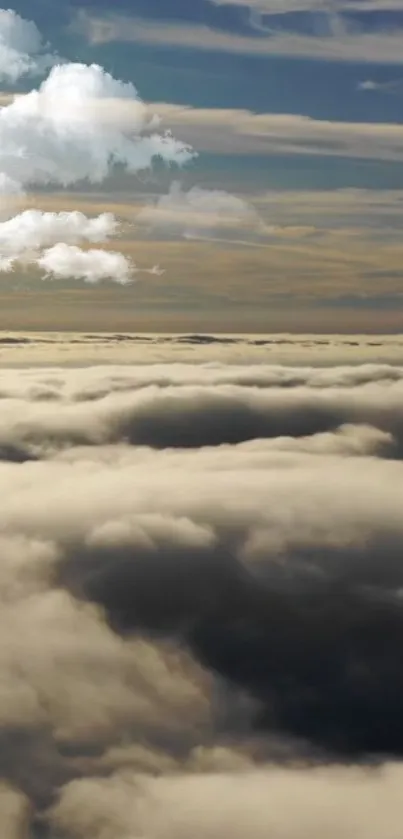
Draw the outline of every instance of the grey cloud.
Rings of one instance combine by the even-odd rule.
[[[8,397],[5,388],[0,421],[0,443],[4,459],[20,461],[49,456],[70,446],[126,443],[159,449],[172,448],[194,448],[240,443],[258,438],[302,438],[335,431],[345,425],[371,426],[384,434],[385,455],[400,458],[403,439],[403,386],[400,369],[370,367],[351,371],[345,369],[315,373],[311,370],[299,371],[272,369],[226,372],[222,370],[200,371],[193,369],[161,370],[150,375],[142,371],[132,377],[126,371],[122,377],[107,376],[104,384],[96,375],[72,393],[56,398],[63,390],[55,378],[45,377],[42,383],[22,382],[14,389],[15,397]],[[36,393],[36,400],[29,399],[29,393]]]
[[[353,771],[285,772],[277,771],[230,774],[192,775],[157,780],[138,777],[125,773],[117,774],[108,780],[90,779],[67,786],[58,807],[53,812],[54,824],[67,829],[74,839],[87,839],[88,834],[97,839],[109,839],[132,834],[163,839],[208,839],[216,839],[227,834],[239,839],[247,835],[257,838],[286,836],[292,839],[308,839],[313,836],[325,835],[332,839],[342,835],[351,839],[359,832],[371,839],[397,839],[402,818],[401,787],[401,768],[391,765],[378,775]]]
[[[378,336],[362,335],[349,336],[325,335],[223,335],[192,333],[180,335],[141,335],[122,333],[101,334],[59,333],[34,334],[8,333],[0,346],[0,356],[2,376],[8,366],[23,368],[39,365],[51,375],[59,373],[52,365],[60,365],[66,374],[73,367],[78,376],[84,367],[107,365],[110,371],[120,365],[120,375],[132,365],[138,372],[147,366],[153,380],[155,371],[174,362],[176,370],[179,363],[199,369],[206,365],[213,367],[229,365],[229,370],[241,366],[246,373],[248,366],[270,367],[280,369],[280,365],[299,370],[303,367],[318,368],[354,369],[357,365],[390,368],[401,368],[403,342],[398,335]],[[348,203],[348,195],[342,199]],[[293,193],[293,201],[298,200]]]
[[[159,198],[141,210],[136,217],[136,223],[144,226],[150,230],[169,237],[182,236],[188,239],[207,239],[219,235],[226,238],[230,242],[240,230],[244,238],[267,234],[269,231],[253,206],[243,199],[222,190],[211,190],[195,187],[186,192],[179,182],[173,182],[168,194]],[[188,336],[188,340],[196,342],[206,340],[214,341],[213,336]]]
[[[402,756],[403,526],[401,511],[402,368],[380,364],[329,369],[216,365],[0,370],[0,438],[4,454],[0,467],[0,774],[11,839],[22,839],[29,823],[29,838],[116,839],[137,831],[145,837],[217,837],[224,832],[309,839],[317,832],[353,837],[359,831],[373,839],[394,839],[400,827],[400,768],[393,764],[379,772],[368,767]],[[358,770],[325,769],[325,764],[359,764]],[[26,451],[31,459],[7,454],[6,445]],[[317,808],[322,795],[328,803],[328,822]],[[295,818],[287,805],[275,806],[275,798],[294,801]],[[376,816],[366,813],[376,800]]]

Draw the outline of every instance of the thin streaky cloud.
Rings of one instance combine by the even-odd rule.
[[[119,15],[111,15],[104,17],[89,14],[85,11],[76,16],[74,26],[93,46],[116,42],[130,42],[203,51],[213,51],[261,56],[280,56],[316,60],[358,63],[403,64],[403,29],[398,29],[373,32],[350,32],[339,19],[337,27],[331,26],[326,36],[308,35],[286,30],[270,30],[270,36],[243,36],[213,29],[205,25],[172,24]]]
[[[199,150],[227,153],[317,155],[399,161],[403,159],[403,125],[396,123],[375,123],[345,122],[315,119],[299,114],[254,113],[243,109],[204,109],[159,102],[158,111],[163,118],[189,142],[197,141]]]
[[[295,12],[316,12],[333,13],[353,11],[365,12],[376,11],[398,11],[403,9],[403,0],[212,0],[215,5],[248,7],[266,15],[276,15],[287,14]]]

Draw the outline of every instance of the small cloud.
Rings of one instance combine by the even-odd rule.
[[[392,80],[385,82],[377,82],[373,80],[369,79],[358,83],[357,89],[363,91],[378,91],[393,92],[403,88],[403,79]]]
[[[43,270],[48,278],[61,279],[79,279],[91,284],[97,283],[103,280],[112,280],[121,285],[126,285],[130,283],[132,273],[136,270],[130,260],[121,253],[110,252],[100,249],[91,249],[86,251],[76,246],[63,243],[59,243],[46,251],[37,261],[38,267]]]
[[[148,269],[143,269],[143,272],[155,276],[161,276],[165,274],[166,273],[166,269],[162,269],[159,265],[154,265],[152,268]]]
[[[181,184],[175,181],[167,195],[162,196],[153,204],[141,210],[135,219],[139,223],[145,225],[154,231],[164,232],[172,236],[180,236],[187,239],[211,238],[217,234],[233,236],[235,230],[239,230],[254,235],[264,230],[264,225],[257,212],[246,200],[222,190],[211,190],[194,187],[187,192],[182,189]]]
[[[380,89],[378,88],[382,86],[380,84],[374,81],[370,80],[364,80],[366,81],[359,82],[357,86],[357,89],[362,90],[375,90]]]

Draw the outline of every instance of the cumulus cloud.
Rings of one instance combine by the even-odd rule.
[[[57,243],[62,240],[68,244],[74,244],[84,240],[94,243],[104,242],[108,238],[116,233],[118,225],[116,220],[112,213],[104,213],[95,218],[88,218],[82,213],[78,211],[68,212],[42,212],[38,210],[30,209],[0,224],[0,249],[3,254],[7,253],[12,254],[29,250],[35,251]]]
[[[92,249],[85,251],[76,246],[63,243],[59,243],[46,250],[37,261],[37,265],[44,271],[46,276],[56,279],[67,279],[72,278],[81,279],[88,283],[96,283],[102,280],[109,279],[121,285],[130,283],[134,268],[130,260],[122,254],[98,249]]]
[[[121,283],[123,276],[129,279],[131,269],[130,262],[121,255],[98,251],[86,253],[75,246],[76,241],[104,242],[117,232],[118,224],[112,213],[104,213],[96,218],[88,218],[79,211],[57,213],[34,210],[27,210],[0,224],[0,270],[12,271],[19,262],[21,266],[35,264],[58,277],[78,276],[95,281],[105,276],[115,278]],[[41,255],[41,250],[52,246]]]
[[[39,88],[17,98],[0,112],[0,138],[1,142],[0,167],[3,174],[25,186],[51,183],[67,186],[85,178],[95,183],[105,179],[113,163],[120,163],[133,173],[148,168],[154,158],[159,156],[169,163],[185,163],[193,156],[188,147],[168,134],[158,134],[153,131],[148,113],[133,84],[116,80],[99,65],[65,64],[54,67]],[[136,105],[132,110],[131,131],[117,121],[106,126],[103,114],[110,100],[120,99]]]
[[[100,66],[64,62],[52,67],[49,74],[37,89],[18,97],[0,110],[0,188],[4,209],[11,196],[20,196],[31,186],[55,185],[68,186],[85,179],[94,183],[102,183],[116,163],[133,173],[149,168],[157,157],[169,164],[181,165],[192,159],[193,153],[189,146],[175,139],[169,132],[159,133],[156,129],[158,121],[150,115],[133,84],[115,79]],[[128,280],[132,268],[125,256],[94,251],[90,254],[77,250],[76,239],[103,242],[117,228],[116,222],[109,216],[103,215],[98,219],[84,220],[80,236],[78,228],[83,220],[76,214],[41,214],[37,211],[28,211],[0,224],[0,270],[11,271],[17,260],[30,261],[58,277],[76,276],[91,282],[111,276],[121,283]],[[0,40],[2,31],[5,45],[16,50],[14,62],[10,59],[10,71],[17,75],[31,68],[22,54],[24,46],[35,52],[40,48],[40,37],[34,24],[24,21],[12,12],[0,13]],[[52,244],[57,248],[43,254],[39,260],[32,258],[31,250]],[[18,58],[20,70],[13,70]],[[0,48],[0,72],[2,56]],[[5,53],[4,62],[9,64]]]
[[[15,83],[21,76],[29,74],[41,74],[58,60],[56,56],[45,53],[46,47],[43,43],[41,35],[34,23],[24,19],[11,9],[0,9],[0,79]]]

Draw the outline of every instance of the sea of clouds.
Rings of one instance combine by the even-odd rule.
[[[400,340],[253,338],[243,339],[208,336],[31,336],[0,336],[0,839],[354,839],[400,839],[402,834],[403,674],[403,366]],[[156,158],[178,166],[192,160],[194,151],[159,128],[132,83],[116,80],[100,66],[71,63],[51,53],[34,24],[5,9],[0,10],[0,79],[7,84],[36,74],[43,79],[29,92],[9,100],[0,111],[0,271],[35,267],[55,280],[73,276],[91,284],[108,278],[125,285],[138,270],[123,254],[98,248],[118,234],[119,222],[109,212],[91,219],[78,212],[45,213],[38,209],[16,211],[33,188],[67,187],[85,179],[101,184],[117,164],[134,174],[150,167]],[[214,227],[217,216],[227,232],[241,220],[254,228],[259,222],[230,197],[195,189],[186,195],[175,183],[169,194],[144,211],[143,223],[159,228],[168,223],[189,237]],[[355,364],[336,364],[355,352]]]
[[[257,839],[400,839],[403,816],[401,759],[403,752],[403,366],[371,363],[328,367],[196,362],[180,363],[0,369],[0,794],[1,834],[6,839],[221,839],[226,836]]]

